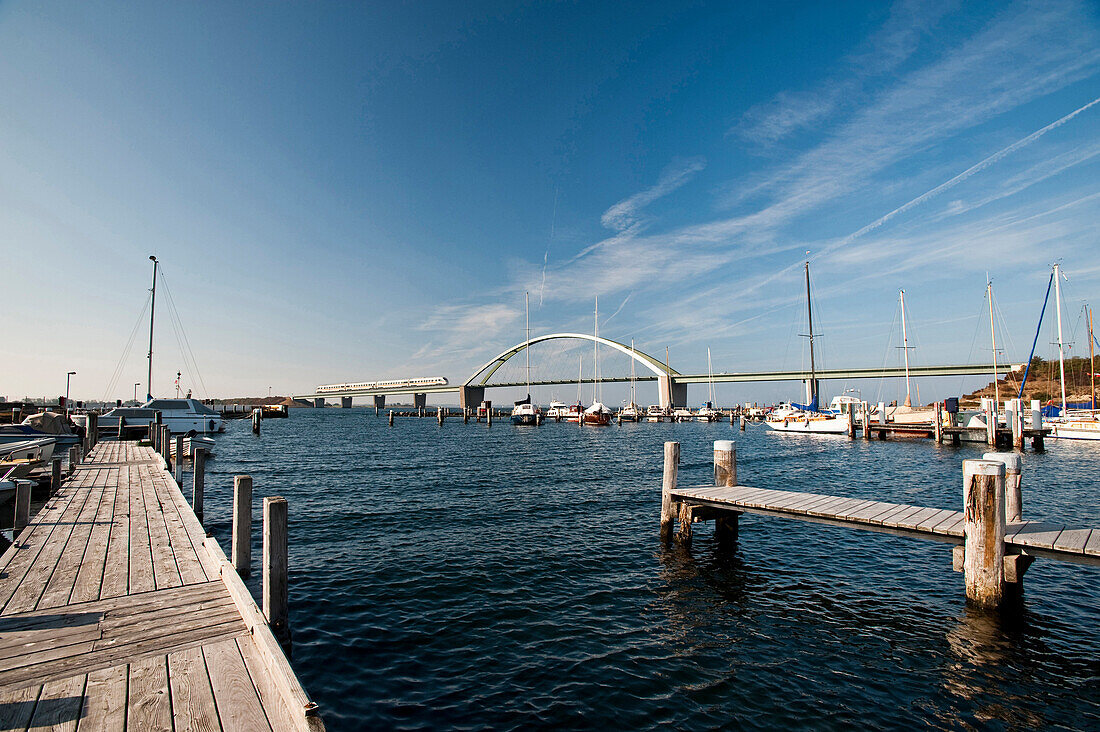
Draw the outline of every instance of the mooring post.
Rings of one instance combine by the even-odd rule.
[[[51,494],[55,493],[61,486],[61,457],[53,457],[51,464],[51,477],[50,488]]]
[[[388,425],[392,427],[394,423],[394,414],[392,409],[390,409],[388,415]]]
[[[98,443],[98,413],[93,412],[89,412],[87,416],[88,420],[88,425],[87,429],[90,440],[89,453]]]
[[[261,432],[262,412],[258,409],[254,409],[252,413],[252,432],[258,436]]]
[[[203,518],[203,508],[205,476],[206,449],[197,447],[194,451],[193,463],[194,462],[192,507],[201,525]]]
[[[468,425],[469,418],[469,414],[470,410],[469,407],[463,407],[463,423]]]
[[[1024,431],[1024,418],[1022,400],[1016,398],[1013,420],[1013,448],[1022,452],[1024,449],[1024,442],[1025,438]]]
[[[746,431],[747,418],[745,416],[741,416],[739,420],[739,431]]]
[[[1005,493],[1005,464],[999,461],[965,460],[963,464],[964,520],[964,574],[967,600],[982,609],[996,609],[1004,600],[1005,515],[1004,505]]]
[[[118,422],[117,441],[121,442],[124,440],[125,430],[125,417],[120,416]]]
[[[942,444],[943,440],[942,407],[942,403],[937,401],[934,406],[933,425],[935,443]]]
[[[165,464],[165,468],[169,470],[170,462],[170,455],[171,433],[170,427],[166,425],[162,427],[163,434],[161,440],[161,454]]]
[[[720,440],[714,442],[713,449],[714,471],[715,486],[731,487],[738,485],[736,459],[736,443],[731,440]],[[723,511],[715,520],[715,540],[720,543],[736,540],[738,535],[739,512],[733,511]]]
[[[288,623],[288,545],[287,541],[288,523],[287,503],[285,498],[274,496],[264,497],[263,512],[263,561],[262,594],[263,611],[273,632],[280,643],[288,646],[290,642]]]
[[[69,471],[70,473],[74,472],[79,460],[79,447],[74,445],[70,447],[68,455],[69,465]]]
[[[996,437],[998,412],[996,402],[991,399],[984,399],[983,410],[986,422],[987,440],[987,444],[996,447]]]
[[[251,476],[237,474],[234,478],[233,510],[232,523],[232,546],[231,550],[233,567],[242,578],[250,576],[251,560],[251,538],[253,485]]]
[[[17,536],[22,529],[29,523],[30,513],[30,505],[32,482],[28,480],[20,479],[15,479],[15,484],[16,490],[14,512],[13,535],[13,539]]]
[[[444,422],[444,414],[442,406],[437,408],[437,420],[439,425],[442,426]]]
[[[676,489],[678,468],[680,453],[680,443],[670,441],[664,443],[664,464],[662,486],[662,498],[660,524],[660,539],[666,543],[671,540],[673,531],[673,522],[676,517],[676,507],[670,494]]]
[[[175,450],[174,469],[176,483],[179,484],[182,480],[182,470],[184,451],[184,436],[180,434],[175,437]]]
[[[1022,494],[1021,490],[1022,476],[1022,457],[1016,452],[991,452],[983,454],[983,460],[1000,462],[1005,465],[1005,517],[1007,522],[1022,522]]]
[[[493,411],[490,407],[487,411],[487,425],[491,428],[493,421]]]
[[[847,422],[846,428],[849,439],[855,439],[855,427],[854,410],[850,409],[846,412]]]

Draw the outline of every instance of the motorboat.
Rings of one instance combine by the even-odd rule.
[[[120,418],[125,420],[125,425],[145,425],[154,421],[156,412],[161,413],[161,422],[174,434],[194,432],[199,434],[225,432],[225,421],[220,414],[195,399],[180,398],[182,399],[151,399],[140,407],[117,407],[99,417],[99,428],[107,430],[117,430]]]
[[[650,422],[660,422],[671,418],[671,413],[665,408],[658,405],[650,405],[647,409],[645,415],[645,421]]]
[[[575,423],[580,422],[584,413],[584,406],[579,402],[570,406],[565,410],[563,419],[565,421]]]
[[[514,425],[538,426],[543,422],[543,416],[541,410],[536,406],[531,403],[530,394],[525,399],[514,403],[514,407],[511,415],[511,419]]]
[[[676,422],[684,422],[693,420],[695,416],[691,411],[691,410],[685,407],[678,407],[672,411],[672,420]]]
[[[212,438],[195,434],[183,438],[183,446],[184,458],[193,460],[196,450],[201,449],[207,453],[207,457],[213,457],[213,449],[216,443]],[[176,457],[176,442],[173,438],[169,443],[170,458],[174,460]]]
[[[721,412],[714,408],[712,403],[708,401],[695,413],[694,417],[697,422],[712,422],[719,421],[722,416]]]
[[[54,437],[43,437],[26,440],[9,442],[0,444],[0,465],[17,461],[23,461],[48,462],[54,454],[57,441]]]
[[[568,405],[561,401],[551,400],[549,407],[545,414],[546,418],[560,421],[566,417],[569,409]]]
[[[620,422],[640,422],[642,415],[642,409],[632,402],[623,407],[618,414],[618,418]]]
[[[24,442],[29,440],[50,439],[64,451],[70,447],[81,443],[83,437],[73,427],[72,423],[65,415],[52,412],[45,412],[37,414],[30,415],[17,425],[5,425],[0,428],[0,446],[11,443]]]

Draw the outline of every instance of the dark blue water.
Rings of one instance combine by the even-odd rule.
[[[663,548],[658,539],[662,442],[677,439],[682,445],[681,485],[710,482],[713,439],[736,439],[741,484],[855,496],[949,508],[961,507],[961,460],[980,457],[983,448],[771,434],[756,426],[741,434],[727,424],[644,424],[600,429],[553,423],[537,428],[400,419],[392,429],[371,410],[295,410],[289,420],[265,420],[260,438],[241,420],[220,437],[207,480],[206,525],[228,547],[232,474],[252,474],[256,493],[254,558],[260,558],[261,495],[283,495],[289,502],[293,665],[331,728],[654,728],[774,727],[1100,728],[1100,568],[1039,559],[1028,572],[1022,611],[1001,617],[969,612],[946,544],[757,516],[743,516],[736,550],[718,553],[709,526],[697,525],[693,552]],[[1058,443],[1024,457],[1024,511],[1027,518],[1059,517],[1080,525],[1100,526],[1100,495],[1095,478],[1100,445]]]

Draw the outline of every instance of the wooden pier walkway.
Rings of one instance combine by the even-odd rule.
[[[133,730],[323,730],[323,724],[252,598],[217,543],[204,530],[156,451],[133,442],[100,442],[0,558],[0,729]]]
[[[699,486],[678,488],[671,492],[672,500],[687,506],[767,515],[917,537],[957,544],[964,542],[963,511],[926,507],[812,493],[753,488],[744,486]],[[1100,565],[1100,529],[1082,529],[1051,522],[1024,521],[1006,523],[1005,543],[1009,550],[1066,561]],[[706,512],[695,510],[693,516],[696,520],[708,518]]]

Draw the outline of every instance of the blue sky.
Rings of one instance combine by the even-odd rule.
[[[113,377],[147,295],[150,253],[159,257],[206,389],[199,388],[166,318],[158,331],[155,392],[181,368],[197,392],[222,395],[304,392],[319,383],[417,375],[464,379],[474,367],[523,337],[523,292],[532,293],[532,332],[591,330],[593,298],[600,297],[601,335],[636,344],[685,372],[705,372],[708,346],[717,372],[800,368],[804,362],[801,263],[810,254],[823,359],[828,367],[897,364],[897,291],[905,287],[916,364],[987,360],[981,325],[986,277],[993,280],[1007,359],[1026,359],[1052,261],[1066,270],[1067,326],[1100,286],[1100,13],[1094,2],[678,3],[643,5],[551,3],[131,3],[15,1],[0,5],[0,247],[9,277],[0,395],[60,394],[66,370],[78,370],[73,392],[87,398],[128,396],[145,374],[143,334]],[[722,388],[723,401],[793,396],[790,385]],[[953,381],[921,383],[928,398],[959,391]]]

